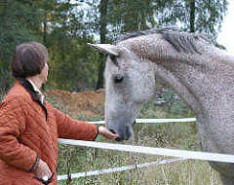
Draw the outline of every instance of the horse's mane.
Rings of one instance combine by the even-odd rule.
[[[211,44],[212,42],[209,36],[204,34],[197,34],[193,33],[183,32],[176,28],[163,28],[161,29],[153,29],[144,31],[140,31],[132,33],[127,34],[123,36],[118,40],[114,43],[116,44],[120,42],[125,40],[142,36],[147,35],[155,34],[156,33],[161,34],[162,38],[172,45],[178,52],[192,53],[197,52],[195,53],[200,53],[199,49],[197,48],[196,44],[198,41],[202,41],[206,43],[207,44]]]

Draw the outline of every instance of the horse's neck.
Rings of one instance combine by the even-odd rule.
[[[185,100],[197,114],[202,108],[207,109],[218,98],[224,94],[228,96],[234,92],[234,59],[226,54],[226,53],[209,45],[207,45],[202,42],[196,42],[196,49],[198,53],[189,54],[177,52],[175,48],[162,38],[160,34],[153,34],[155,35],[146,36],[127,40],[121,44],[129,48],[139,56],[150,60],[155,63],[155,74],[159,76],[176,90],[181,97]],[[224,101],[223,96],[220,101]]]
[[[181,58],[177,56],[173,58],[167,56],[167,60],[163,60],[160,62],[156,62],[155,72],[178,92],[178,93],[190,106],[195,112],[199,114],[203,107],[210,106],[214,101],[222,95],[226,93],[227,96],[229,96],[231,92],[234,92],[234,61],[226,60],[220,61],[222,57],[221,56],[213,57],[201,56],[197,54],[193,56],[182,56]]]

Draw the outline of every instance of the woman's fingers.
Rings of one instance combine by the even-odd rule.
[[[40,159],[39,162],[38,166],[35,171],[35,175],[39,178],[47,178],[49,179],[52,175],[52,173],[50,169],[47,164],[47,163]]]
[[[108,139],[115,139],[119,136],[118,135],[113,133],[106,128],[107,127],[100,126],[99,129],[99,133]]]

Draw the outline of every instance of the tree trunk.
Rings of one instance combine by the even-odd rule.
[[[105,43],[106,41],[107,27],[106,29],[107,23],[106,19],[107,13],[107,6],[108,0],[101,0],[99,7],[100,13],[100,41],[101,43]],[[101,53],[100,52],[99,58],[98,75],[98,79],[96,87],[96,89],[103,88],[104,80],[103,74],[105,66],[105,58],[103,54]]]
[[[47,12],[48,11],[44,10],[45,12],[44,13],[43,28],[43,43],[46,47],[47,45]]]
[[[190,0],[190,32],[195,32],[195,0]]]

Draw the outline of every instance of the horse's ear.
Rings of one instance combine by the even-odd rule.
[[[101,52],[108,53],[106,54],[111,54],[117,56],[119,55],[119,51],[117,47],[113,45],[109,44],[93,44],[87,43],[88,45],[100,51]]]

